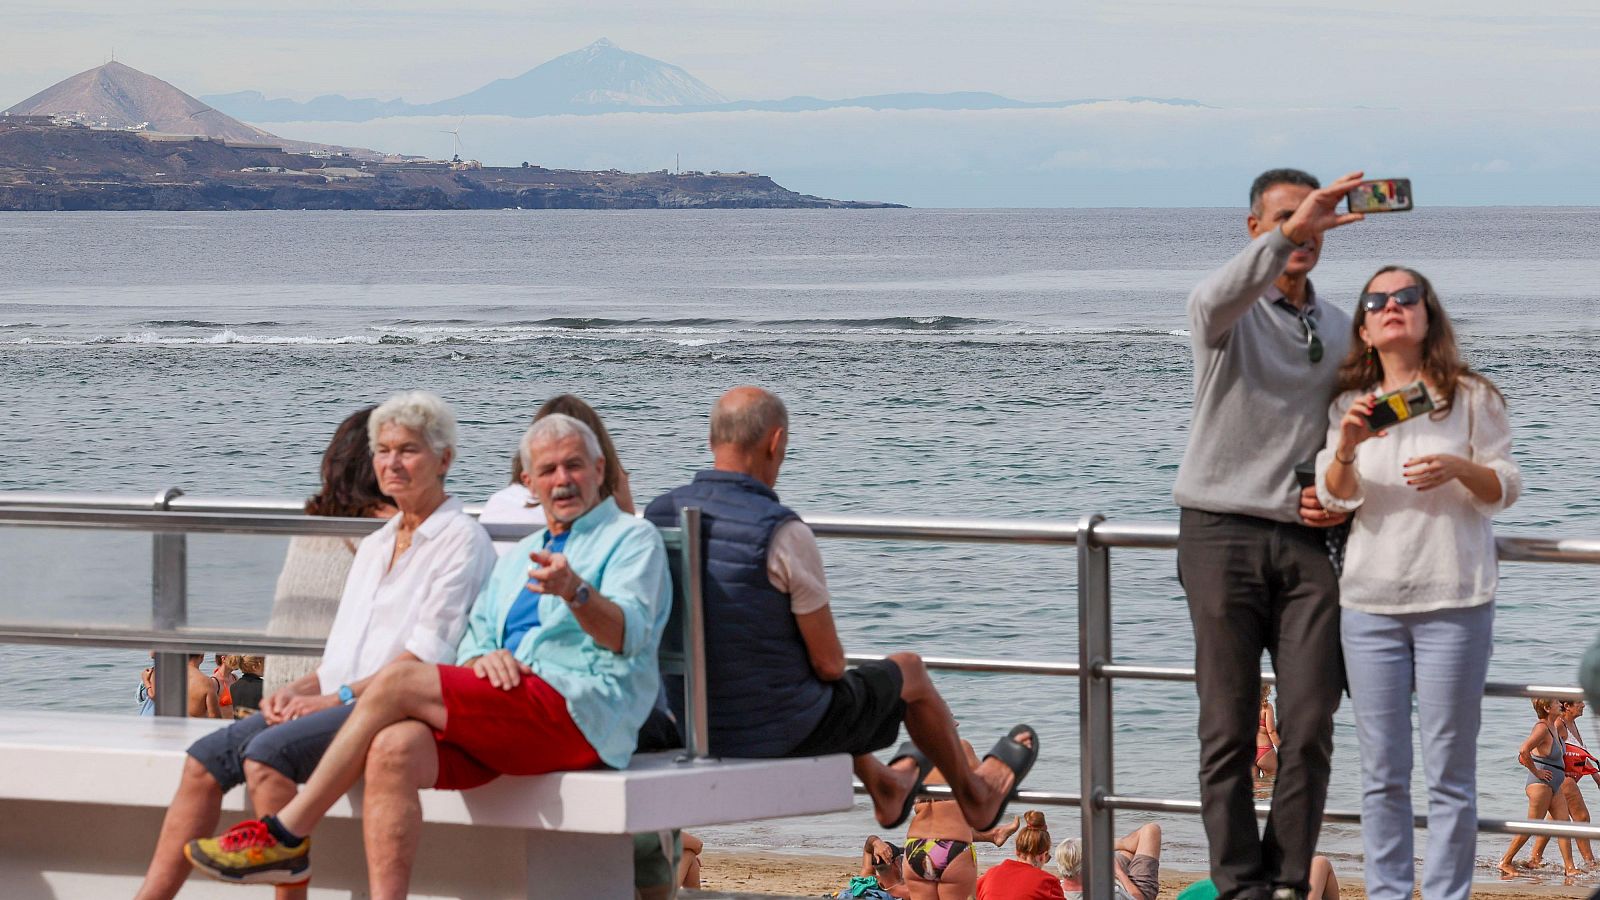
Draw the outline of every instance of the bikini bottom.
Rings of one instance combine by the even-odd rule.
[[[946,869],[964,852],[971,854],[975,865],[976,861],[975,848],[968,842],[959,840],[920,838],[911,838],[906,841],[905,850],[907,863],[912,870],[925,881],[939,882]]]

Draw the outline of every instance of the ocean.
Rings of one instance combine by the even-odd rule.
[[[1113,519],[1176,520],[1170,489],[1185,444],[1192,374],[1184,309],[1186,291],[1245,242],[1242,210],[1137,210],[0,214],[6,278],[0,284],[0,490],[65,490],[300,498],[314,490],[320,449],[342,416],[402,388],[430,388],[459,411],[463,441],[449,489],[476,502],[507,482],[510,456],[535,407],[557,391],[581,394],[604,415],[641,504],[706,465],[706,412],[723,388],[753,382],[776,390],[791,408],[793,441],[778,490],[801,512],[1064,520],[1097,511]],[[1323,299],[1349,309],[1366,276],[1386,262],[1414,265],[1436,282],[1469,358],[1507,394],[1526,493],[1496,521],[1502,534],[1592,536],[1600,479],[1599,209],[1433,209],[1373,219],[1332,233],[1314,280]],[[825,541],[835,613],[848,650],[1064,661],[1076,655],[1076,581],[1072,548]],[[7,528],[0,544],[0,619],[147,625],[150,570],[148,536]],[[1600,623],[1595,570],[1577,565],[1507,564],[1502,571],[1491,678],[1567,685]],[[1076,681],[943,672],[935,677],[980,754],[1014,722],[1030,721],[1041,734],[1042,755],[1029,787],[1077,791]],[[1189,684],[1120,682],[1116,690],[1116,792],[1161,797],[1195,796],[1196,704]],[[141,652],[0,646],[0,707],[134,712]],[[1114,551],[1114,649],[1119,661],[1170,666],[1193,661],[1189,626],[1171,552]],[[265,625],[283,540],[208,536],[190,539],[191,623],[249,630]],[[1487,699],[1479,751],[1481,816],[1523,818],[1526,808],[1516,750],[1534,722],[1526,700]],[[710,846],[853,854],[874,827],[868,806],[847,814],[706,830]],[[1358,751],[1348,705],[1339,711],[1330,807],[1358,807]],[[1203,868],[1204,844],[1197,818],[1166,818],[1169,865]],[[1323,849],[1353,875],[1361,843],[1354,826],[1327,826]],[[1056,836],[1076,834],[1076,810],[1047,809]],[[1508,839],[1488,836],[1477,853],[1490,864]]]

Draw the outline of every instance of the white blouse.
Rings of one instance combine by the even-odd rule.
[[[318,673],[323,693],[333,693],[341,686],[373,675],[402,652],[408,651],[426,663],[454,662],[456,648],[465,630],[468,610],[497,560],[486,531],[464,511],[460,500],[449,498],[416,529],[410,547],[390,566],[401,516],[397,515],[360,542],[328,638]]]
[[[1397,614],[1472,607],[1492,602],[1497,582],[1497,558],[1491,518],[1517,500],[1523,486],[1520,471],[1510,456],[1511,435],[1503,401],[1480,380],[1468,376],[1459,380],[1455,405],[1439,419],[1427,415],[1388,427],[1386,435],[1367,439],[1356,450],[1357,492],[1348,500],[1332,496],[1325,480],[1339,441],[1341,421],[1352,400],[1369,392],[1352,390],[1337,397],[1330,406],[1328,440],[1316,460],[1318,500],[1330,511],[1354,513],[1340,584],[1341,606],[1372,613]],[[1496,503],[1484,503],[1457,479],[1425,492],[1406,484],[1403,470],[1406,460],[1430,454],[1453,454],[1491,468],[1500,481],[1501,497]]]

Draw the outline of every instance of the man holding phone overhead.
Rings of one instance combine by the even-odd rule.
[[[1325,410],[1350,339],[1349,316],[1318,298],[1308,277],[1320,257],[1324,231],[1364,218],[1336,209],[1363,175],[1350,173],[1324,188],[1307,172],[1276,168],[1257,177],[1250,190],[1249,245],[1195,288],[1187,301],[1195,366],[1195,395],[1190,437],[1173,492],[1181,509],[1178,564],[1195,632],[1201,750],[1199,777],[1213,880],[1222,899],[1304,897],[1324,806],[1332,748],[1332,717],[1343,682],[1339,636],[1338,585],[1320,529],[1341,523],[1345,517],[1323,510],[1312,488],[1297,487],[1294,466],[1313,458],[1325,440]],[[1265,834],[1258,830],[1254,806],[1252,772],[1263,648],[1271,654],[1279,692],[1279,771]]]

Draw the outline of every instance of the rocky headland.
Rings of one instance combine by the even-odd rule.
[[[0,120],[0,211],[349,209],[414,210],[469,209],[726,209],[749,208],[885,208],[896,204],[831,200],[793,192],[763,175],[560,170],[533,166],[502,168],[424,160],[375,161],[331,153],[292,153],[281,148],[203,137],[156,135],[55,124],[26,124],[16,117]]]

